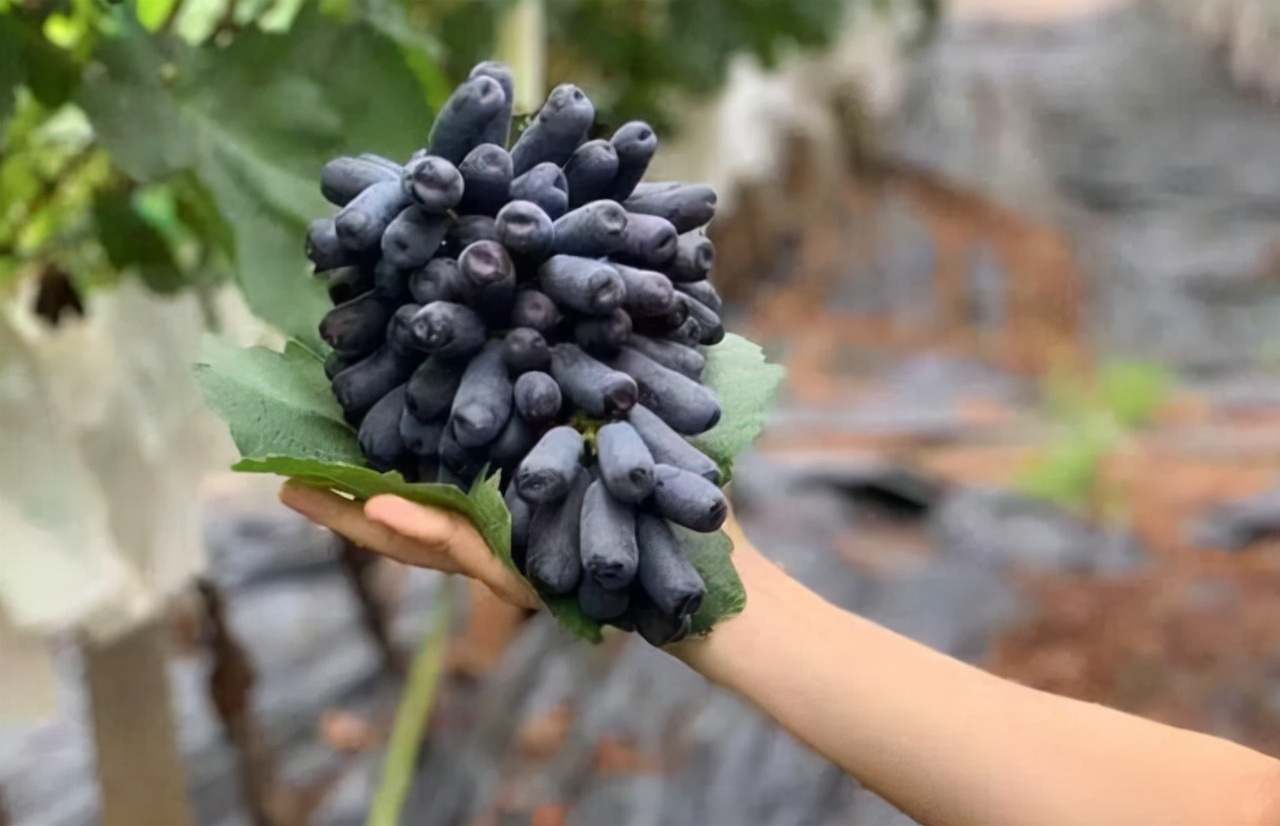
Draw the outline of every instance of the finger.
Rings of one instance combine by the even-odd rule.
[[[451,558],[457,569],[489,585],[502,598],[524,607],[537,608],[538,600],[531,587],[502,562],[491,550],[470,521],[456,512],[421,505],[395,496],[384,495],[371,498],[365,505],[364,512],[369,519],[408,537],[423,547]]]
[[[280,499],[284,504],[312,521],[329,528],[357,545],[410,565],[433,568],[448,573],[459,572],[455,562],[449,555],[422,546],[382,524],[367,519],[359,502],[350,500],[331,492],[309,487],[295,482],[288,482],[280,490]]]

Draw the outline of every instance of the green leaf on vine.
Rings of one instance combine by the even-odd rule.
[[[219,336],[207,335],[195,372],[208,406],[226,422],[239,451],[248,460],[274,456],[328,463],[359,465],[364,461],[353,430],[346,422],[325,378],[322,361],[315,353],[292,341],[282,354],[262,347],[242,348]]]
[[[703,635],[710,632],[716,623],[742,612],[746,603],[746,595],[740,578],[731,560],[733,543],[723,531],[707,534],[700,534],[678,526],[673,526],[674,531],[701,576],[706,587],[706,595],[699,610],[693,619],[692,634]]]
[[[722,342],[705,350],[707,362],[703,378],[704,384],[716,392],[723,414],[716,427],[692,439],[693,444],[720,465],[725,483],[731,478],[734,459],[754,441],[764,427],[785,372],[781,366],[768,363],[760,347],[749,340],[733,334],[727,334]]]
[[[430,114],[419,85],[393,42],[364,25],[340,23],[309,8],[298,17],[288,35],[251,30],[240,33],[229,47],[188,45],[176,39],[133,34],[106,42],[96,56],[97,64],[88,72],[80,100],[100,140],[120,167],[137,180],[154,181],[193,171],[225,219],[246,299],[255,314],[318,352],[324,349],[315,326],[328,307],[322,285],[309,276],[300,251],[308,222],[333,210],[319,194],[318,177],[323,164],[339,154],[369,151],[404,160],[429,131]]]

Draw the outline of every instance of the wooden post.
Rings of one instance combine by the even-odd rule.
[[[100,646],[86,642],[83,646],[97,760],[97,771],[103,803],[102,826],[195,826],[195,818],[187,795],[186,780],[177,741],[166,662],[166,632],[161,620],[155,619],[114,642]]]

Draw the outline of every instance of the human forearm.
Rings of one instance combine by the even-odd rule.
[[[1019,686],[943,655],[828,604],[747,548],[737,558],[750,597],[746,613],[723,624],[709,639],[682,644],[676,654],[712,680],[744,695],[801,739],[922,823],[985,826],[1034,826],[1261,823],[1275,817],[1280,790],[1280,762],[1230,743]]]

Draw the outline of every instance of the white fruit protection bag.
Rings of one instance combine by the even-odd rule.
[[[196,296],[155,297],[130,278],[111,291],[90,294],[85,318],[67,316],[55,327],[32,315],[30,294],[0,306],[0,662],[5,664],[0,685],[0,720],[52,711],[56,697],[43,639],[71,633],[90,643],[109,642],[152,618],[204,568],[200,538],[198,486],[211,471],[227,468],[236,455],[225,428],[207,412],[191,374],[205,325]]]

